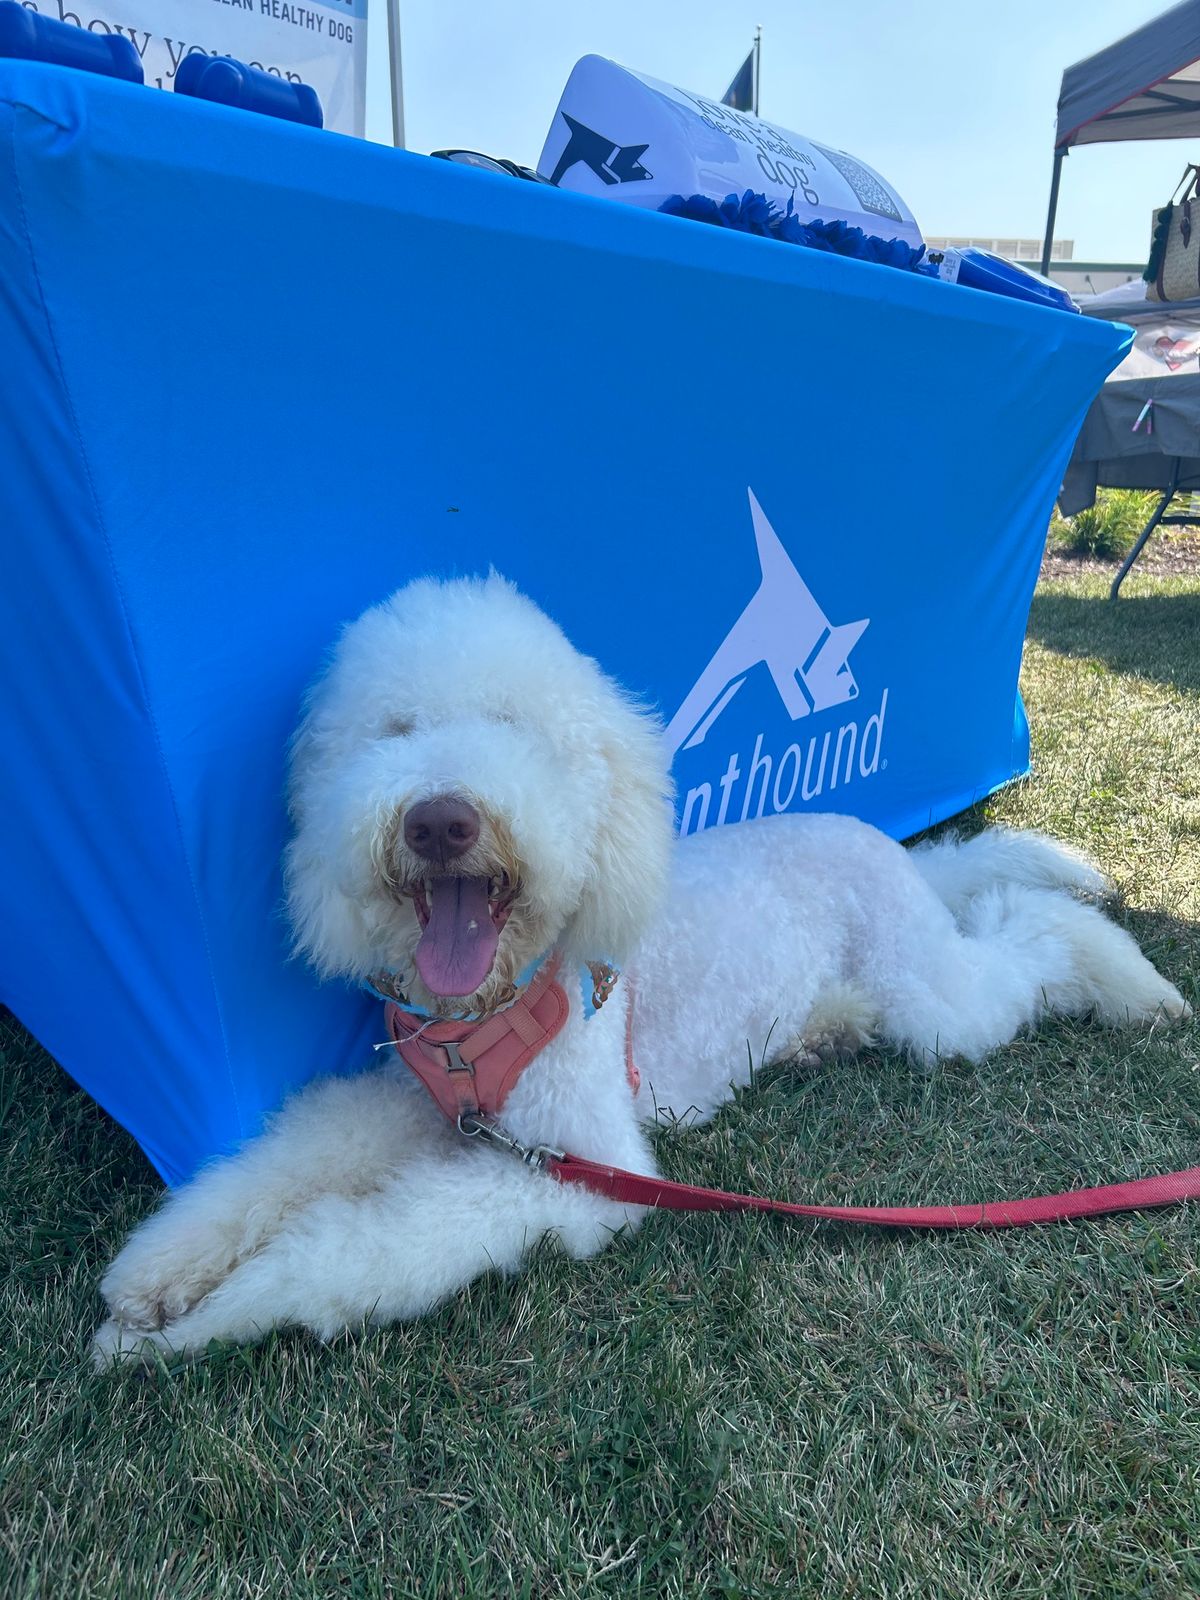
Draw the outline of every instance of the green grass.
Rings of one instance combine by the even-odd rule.
[[[907,1236],[750,1219],[660,1216],[596,1262],[573,1265],[544,1250],[519,1280],[485,1280],[419,1324],[319,1344],[288,1334],[253,1350],[214,1353],[193,1370],[97,1377],[85,1361],[101,1266],[158,1189],[139,1153],[21,1032],[3,1034],[0,1212],[10,1270],[0,1292],[0,1595],[214,1600],[218,1597],[721,1596],[962,1600],[966,1597],[1177,1597],[1200,1594],[1200,1214],[1195,1207],[994,1236]],[[1021,1195],[1190,1165],[1200,1159],[1200,1057],[1196,1027],[1146,1038],[1066,1024],[1048,1027],[972,1069],[950,1062],[929,1073],[882,1054],[836,1069],[770,1072],[711,1128],[663,1135],[660,1156],[671,1175],[801,1197],[900,1201]],[[1107,605],[1101,576],[1047,587],[1035,602],[1024,680],[1036,742],[1036,777],[981,808],[987,817],[1048,828],[1093,850],[1124,884],[1120,916],[1196,1003],[1200,998],[1200,581],[1133,577],[1118,608]]]

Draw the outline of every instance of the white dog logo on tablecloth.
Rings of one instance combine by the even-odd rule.
[[[793,721],[855,699],[859,690],[848,662],[849,653],[869,625],[869,619],[833,626],[804,582],[752,492],[748,491],[761,575],[761,585],[669,723],[665,737],[670,755],[699,745],[745,681],[750,669],[762,661],[767,665],[784,706]]]

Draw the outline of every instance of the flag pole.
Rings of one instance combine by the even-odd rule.
[[[756,117],[759,113],[759,94],[761,47],[762,26],[757,25],[754,43],[753,99],[753,112]]]
[[[387,0],[390,75],[394,148],[404,149],[405,145],[405,133],[400,22],[400,0]]]

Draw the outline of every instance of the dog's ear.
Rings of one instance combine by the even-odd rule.
[[[652,920],[665,896],[673,838],[673,794],[660,721],[622,701],[598,747],[607,771],[607,791],[592,846],[592,861],[577,910],[568,927],[564,945],[571,957],[581,962],[596,961],[623,963]]]
[[[288,916],[293,930],[296,952],[303,954],[321,977],[341,976],[359,979],[368,975],[374,965],[369,956],[373,941],[373,931],[364,901],[350,893],[335,877],[329,857],[313,845],[313,839],[303,831],[286,847],[284,870]]]
[[[298,731],[292,743],[289,806],[295,832],[284,853],[284,877],[287,909],[297,952],[304,955],[321,977],[340,976],[360,979],[373,971],[380,928],[372,853],[374,837],[368,817],[360,818],[353,803],[357,793],[353,782],[339,782],[343,769],[335,762],[322,762],[327,742],[314,734],[315,719],[309,716]]]

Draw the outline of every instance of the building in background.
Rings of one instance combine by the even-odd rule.
[[[1119,263],[1074,260],[1074,240],[1055,239],[1052,244],[1049,276],[1078,300],[1141,278],[1145,262]],[[1039,270],[1042,252],[1042,240],[1029,238],[966,236],[929,236],[924,239],[930,249],[975,247],[987,250],[1035,271]]]

